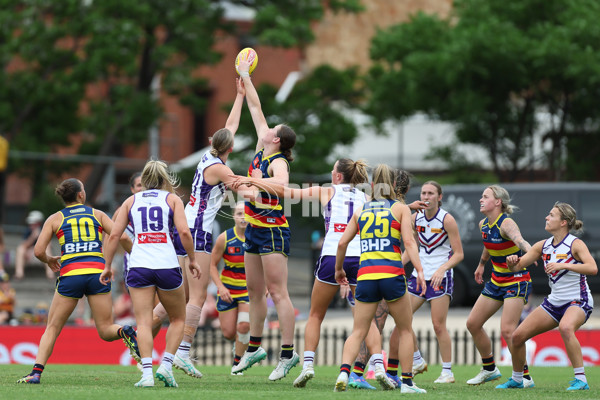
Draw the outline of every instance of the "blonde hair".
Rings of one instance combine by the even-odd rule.
[[[393,169],[384,164],[379,164],[373,172],[373,199],[380,199],[397,200],[398,198],[395,185],[397,177]]]
[[[553,207],[558,209],[561,215],[562,220],[566,220],[569,231],[575,231],[577,232],[582,231],[583,226],[583,222],[577,219],[576,211],[572,206],[566,203],[562,202],[556,202]]]
[[[357,185],[363,183],[368,182],[367,163],[363,159],[355,161],[347,158],[342,158],[337,161],[337,172],[341,173],[343,177],[343,182],[348,183],[352,185]]]
[[[176,188],[179,186],[179,180],[176,175],[169,171],[167,164],[163,161],[157,160],[149,160],[146,164],[143,169],[141,176],[141,183],[146,190],[155,189],[163,190],[174,193]]]
[[[210,154],[214,156],[214,157],[218,157],[226,153],[229,149],[233,147],[234,143],[234,137],[232,132],[229,129],[223,128],[215,132],[211,139],[211,147]]]
[[[495,199],[501,199],[501,211],[506,214],[509,215],[513,213],[518,210],[518,207],[510,204],[511,199],[507,190],[502,187],[498,185],[491,185],[486,188],[490,189],[493,193]]]

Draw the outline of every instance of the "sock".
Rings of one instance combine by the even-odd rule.
[[[350,375],[350,371],[351,367],[349,364],[342,364],[340,368],[340,373],[346,373],[348,377]]]
[[[234,366],[238,365],[241,359],[241,356],[235,355],[234,357],[233,366]]]
[[[152,360],[151,356],[146,358],[142,358],[141,361],[143,369],[143,373],[142,378],[153,377],[152,364]]]
[[[191,346],[191,343],[183,341],[182,341],[176,353],[176,355],[180,357],[181,358],[185,359],[189,358],[189,354]]]
[[[246,351],[249,353],[257,351],[257,350],[261,345],[262,337],[260,337],[250,336],[250,339],[248,347]]]
[[[398,372],[399,359],[388,359],[387,372],[389,375],[393,376],[397,376]]]
[[[164,352],[163,357],[161,364],[162,365],[169,371],[172,371],[172,368],[174,355],[170,353]]]
[[[419,349],[413,354],[413,364],[415,364],[421,362],[421,360],[423,360],[422,356]]]
[[[281,349],[280,357],[283,358],[287,359],[291,359],[293,356],[294,349],[294,345],[292,344],[282,344]]]
[[[574,372],[575,378],[584,382],[585,383],[587,383],[587,379],[584,371],[584,367],[579,367],[581,368],[574,368]]]
[[[529,373],[528,365],[526,363],[524,366],[523,377],[524,379],[531,380],[531,377]]]
[[[402,384],[405,384],[411,386],[413,385],[412,379],[413,377],[412,372],[402,372],[401,374]]]
[[[119,327],[117,332],[119,337],[123,339],[124,338],[123,331],[123,327]]]
[[[365,365],[364,363],[359,362],[355,362],[354,367],[352,370],[353,374],[354,372],[358,377],[362,377],[364,373]]]
[[[192,343],[194,339],[199,323],[201,316],[202,307],[190,304],[186,304],[186,314],[184,328],[184,333],[182,341]]]
[[[304,351],[304,355],[303,358],[304,360],[303,369],[306,369],[309,365],[312,366],[314,362],[315,351]]]
[[[524,382],[523,381],[523,372],[520,372],[512,371],[512,378],[515,382],[520,383]]]
[[[32,375],[38,374],[40,375],[42,374],[45,367],[44,365],[40,364],[34,364],[31,374]]]
[[[380,369],[378,368],[384,369],[383,364],[383,357],[382,353],[377,353],[379,354],[373,354],[372,358],[375,369]]]
[[[491,356],[487,358],[482,358],[483,368],[484,370],[489,371],[494,371],[496,367],[494,360],[494,356],[493,355],[489,355]]]
[[[451,370],[452,363],[450,362],[443,362],[442,364],[443,370],[442,368],[442,373],[448,375],[453,375],[452,371]]]

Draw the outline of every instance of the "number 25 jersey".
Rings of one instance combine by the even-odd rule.
[[[382,200],[380,201],[372,201],[365,203],[364,207],[358,218],[361,250],[360,263],[357,280],[376,280],[394,277],[405,274],[401,256],[401,226],[399,221],[392,215],[391,208],[397,201]]]
[[[134,239],[132,251],[130,257],[130,268],[167,269],[179,267],[177,257],[172,240],[173,224],[173,211],[167,202],[167,198],[170,193],[166,191],[153,189],[140,192],[134,195],[134,200],[129,213],[129,219],[132,223]]]

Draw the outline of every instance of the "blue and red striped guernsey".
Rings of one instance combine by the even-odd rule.
[[[103,230],[102,226],[98,220],[94,215],[92,208],[81,204],[76,204],[67,207],[60,211],[63,219],[59,228],[55,233],[61,247],[61,263],[60,276],[65,276],[102,273],[105,263],[102,251],[102,240]]]
[[[512,240],[504,238],[501,234],[500,229],[501,224],[505,219],[510,218],[502,212],[494,222],[490,224],[488,218],[485,218],[481,228],[483,243],[489,254],[493,267],[492,275],[491,279],[494,284],[498,286],[508,286],[520,282],[527,281],[531,281],[529,272],[525,270],[517,272],[512,272],[508,269],[506,261],[507,256],[512,255],[521,255],[520,249]]]
[[[245,217],[246,221],[256,227],[265,227],[269,228],[280,227],[289,227],[284,211],[279,198],[275,195],[262,191],[259,186],[259,193],[255,201],[245,203]],[[248,171],[249,177],[254,169],[260,169],[262,172],[262,178],[269,178],[272,176],[267,172],[268,168],[273,161],[280,158],[284,160],[288,163],[284,155],[280,152],[275,153],[268,156],[264,156],[264,149],[261,149],[255,156],[252,161]]]
[[[248,296],[248,292],[246,284],[246,277],[244,263],[244,241],[236,233],[234,228],[226,229],[226,240],[223,258],[225,266],[221,273],[220,278],[225,287],[229,290],[230,294],[233,299]]]
[[[357,280],[378,280],[406,274],[405,273],[401,257],[401,230],[400,222],[392,215],[391,208],[397,201],[383,200],[366,202],[358,219],[361,249],[360,264]]]

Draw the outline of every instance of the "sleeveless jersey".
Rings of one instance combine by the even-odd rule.
[[[103,271],[105,263],[102,251],[102,245],[103,227],[93,213],[93,208],[80,204],[76,204],[67,207],[60,211],[63,219],[59,228],[55,233],[61,247],[61,263],[60,276],[68,276],[100,273]]]
[[[484,247],[488,250],[492,262],[493,268],[491,280],[493,284],[502,287],[525,281],[531,281],[530,276],[527,270],[516,272],[512,272],[507,268],[506,257],[510,255],[516,255],[520,256],[521,252],[519,248],[513,241],[506,239],[501,235],[500,228],[503,221],[509,217],[502,212],[495,221],[491,224],[486,217],[481,228]]]
[[[279,199],[276,195],[270,194],[259,189],[259,193],[255,201],[245,203],[245,217],[246,221],[256,227],[276,228],[274,227],[285,228],[290,227],[284,214],[283,208]],[[250,175],[253,169],[260,169],[262,172],[262,178],[270,178],[271,176],[267,171],[271,163],[277,159],[282,159],[289,165],[284,155],[280,152],[275,153],[265,157],[263,148],[255,155],[248,172]]]
[[[245,241],[240,238],[236,233],[233,227],[225,231],[226,237],[225,250],[223,256],[225,266],[220,275],[220,279],[224,285],[230,292],[232,299],[248,296],[248,292],[246,284],[246,277],[244,263],[244,249],[243,245]]]
[[[134,232],[134,239],[129,268],[167,269],[179,267],[179,264],[172,240],[173,224],[173,212],[167,201],[170,192],[154,189],[136,193],[129,214],[129,219],[132,223]]]
[[[227,186],[222,182],[216,185],[210,185],[204,179],[204,171],[209,167],[216,164],[224,164],[221,159],[210,154],[210,152],[206,152],[197,166],[192,186],[192,190],[188,204],[185,207],[185,213],[189,229],[200,230],[204,232],[213,233],[212,225],[216,215],[221,206],[222,198]]]
[[[406,274],[401,259],[401,229],[400,222],[392,215],[391,208],[398,201],[381,200],[367,202],[358,218],[358,224],[360,236],[361,254],[357,281],[366,280],[378,280]]]
[[[322,211],[325,221],[325,235],[321,253],[322,256],[328,255],[335,256],[337,252],[338,243],[344,232],[348,223],[352,217],[355,209],[362,207],[366,201],[366,197],[364,193],[354,188],[348,184],[333,185],[334,194]],[[361,255],[360,246],[360,240],[358,234],[349,244],[346,252],[346,256],[351,257],[357,257]]]
[[[428,220],[424,212],[422,211],[417,212],[415,220],[415,230],[417,231],[419,243],[419,256],[424,274],[425,280],[431,280],[432,276],[438,268],[448,260],[452,255],[452,250],[447,232],[444,227],[444,219],[448,213],[439,207],[438,211],[432,219]],[[412,275],[417,277],[416,270],[413,269]]]
[[[556,306],[576,300],[587,301],[593,307],[593,299],[587,281],[586,276],[573,271],[565,270],[560,270],[548,275],[551,292],[547,299]],[[581,264],[581,262],[575,259],[571,251],[573,242],[578,239],[575,235],[567,234],[565,238],[556,246],[552,245],[553,237],[551,237],[544,242],[542,253],[542,258],[545,266],[549,263]]]

